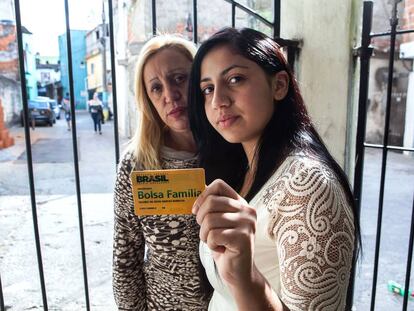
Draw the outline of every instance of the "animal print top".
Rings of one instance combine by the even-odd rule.
[[[133,156],[127,153],[119,164],[114,195],[115,215],[113,257],[113,287],[115,300],[120,310],[207,310],[209,296],[203,289],[199,272],[201,268],[198,252],[199,236],[199,227],[193,215],[175,215],[135,216],[130,178],[131,171],[138,166]],[[171,157],[171,152],[163,155],[163,168],[170,169],[196,167],[197,159],[193,156],[183,159]]]

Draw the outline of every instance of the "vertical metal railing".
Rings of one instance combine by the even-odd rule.
[[[112,98],[113,110],[114,132],[115,154],[115,158],[116,166],[119,162],[120,155],[119,144],[118,120],[117,97],[116,71],[115,54],[114,34],[113,11],[113,0],[108,0],[109,27],[110,33],[110,46],[111,66],[112,88]]]
[[[157,33],[156,15],[156,0],[152,0],[152,34],[155,36]]]
[[[236,21],[235,23],[236,15],[236,6],[234,1],[232,1],[231,6],[232,22],[232,26],[233,28],[236,27]]]
[[[393,150],[414,152],[414,148],[406,148],[388,145],[391,113],[391,104],[393,81],[395,51],[396,49],[396,36],[400,34],[413,33],[414,29],[408,30],[397,30],[398,22],[398,4],[401,0],[391,0],[392,8],[390,22],[391,30],[387,32],[372,34],[371,30],[373,10],[373,1],[364,1],[362,37],[361,46],[357,50],[360,61],[360,88],[358,114],[358,118],[356,146],[354,186],[354,195],[357,208],[357,214],[360,215],[364,162],[364,153],[366,148],[382,149],[379,201],[378,205],[377,228],[375,245],[375,249],[373,273],[373,281],[371,291],[371,301],[370,310],[375,310],[379,257],[381,237],[383,211],[388,150]],[[372,38],[390,36],[390,43],[388,71],[387,92],[384,131],[383,145],[369,144],[365,142],[368,94],[369,67],[373,49],[370,45]],[[411,269],[414,234],[414,201],[413,206],[407,260],[405,286],[405,292],[403,302],[403,311],[407,310]],[[353,286],[350,291],[353,292]]]
[[[1,311],[5,311],[5,305],[3,293],[2,287],[1,276],[0,277],[0,309]]]
[[[370,59],[372,55],[373,49],[371,46],[371,38],[370,36],[372,27],[373,5],[373,1],[366,1],[363,5],[363,20],[361,42],[361,46],[356,51],[360,59],[360,73],[359,90],[358,113],[357,131],[356,140],[355,167],[353,190],[356,208],[356,217],[360,220],[361,198],[363,179],[363,168],[365,148],[364,145],[366,128],[367,108],[369,83]],[[347,301],[347,305],[351,306],[353,302],[355,275],[355,267],[352,268],[350,280],[350,286],[348,290]]]
[[[14,0],[16,23],[16,27],[19,61],[19,68],[21,84],[21,89],[23,109],[24,126],[27,161],[30,194],[32,213],[35,241],[39,274],[39,278],[41,287],[43,306],[44,310],[48,311],[47,295],[43,268],[43,264],[39,232],[37,211],[34,179],[30,132],[29,128],[28,103],[28,99],[27,95],[25,69],[22,30],[20,11],[20,0]]]
[[[383,208],[385,184],[388,150],[387,148],[382,148],[382,162],[380,184],[380,188],[378,208],[377,227],[375,249],[373,277],[371,300],[371,311],[375,310],[375,303],[377,283],[379,255],[381,238]],[[383,145],[388,147],[388,143],[390,120],[390,115],[393,78],[394,64],[395,49],[396,29],[398,24],[397,11],[397,5],[399,1],[394,1],[393,5],[392,16],[390,22],[391,28],[390,49],[388,73],[387,97],[386,102],[384,137]]]
[[[72,51],[71,40],[71,35],[69,19],[69,9],[68,0],[65,0],[65,10],[66,32],[67,55],[68,61],[68,72],[70,96],[71,119],[72,129],[73,162],[74,164],[75,180],[78,214],[80,238],[84,285],[86,307],[88,311],[90,310],[89,294],[86,259],[85,248],[82,205],[80,184],[79,165],[76,122],[74,84],[73,75]]]
[[[407,311],[408,297],[410,292],[409,289],[411,273],[412,258],[413,254],[414,232],[414,197],[413,200],[412,210],[411,221],[410,232],[409,243],[407,260],[406,269],[406,276],[404,288],[405,288],[403,300],[403,311]]]
[[[196,45],[198,42],[198,15],[197,4],[197,0],[193,0],[193,41]]]
[[[281,25],[281,21],[280,23],[281,17],[281,2],[280,0],[278,1],[274,1],[273,6],[274,4],[274,13],[273,32],[273,36],[274,38],[278,38],[280,37]]]

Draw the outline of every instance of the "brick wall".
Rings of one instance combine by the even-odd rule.
[[[16,29],[15,25],[8,23],[0,23],[0,74],[6,77],[11,79],[18,80],[19,75],[18,72],[18,55],[16,33]]]

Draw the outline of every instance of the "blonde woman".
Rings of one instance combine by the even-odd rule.
[[[187,91],[188,79],[195,50],[194,45],[184,39],[173,36],[159,36],[152,39],[144,45],[139,56],[135,77],[136,97],[141,123],[119,165],[114,194],[115,214],[113,272],[113,287],[116,302],[120,310],[207,310],[209,295],[208,284],[203,284],[203,276],[198,254],[199,232],[195,217],[190,215],[138,216],[134,214],[133,199],[131,189],[130,176],[131,170],[154,169],[174,169],[197,167],[196,147],[189,125],[187,114]],[[144,258],[145,246],[147,250]]]

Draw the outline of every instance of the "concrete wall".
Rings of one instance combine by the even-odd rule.
[[[15,19],[14,10],[14,1],[12,0],[4,0],[0,1],[0,20],[13,20]]]
[[[20,83],[15,81],[16,80],[9,79],[3,76],[0,76],[0,99],[2,100],[2,104],[4,109],[4,119],[6,126],[10,126],[14,123],[19,122],[20,111],[22,107],[21,102]]]
[[[303,42],[296,68],[300,87],[310,114],[318,130],[335,159],[344,167],[347,162],[347,154],[346,147],[353,143],[348,141],[347,133],[351,130],[348,125],[348,118],[352,117],[351,113],[352,97],[351,87],[353,80],[353,74],[352,49],[355,43],[357,32],[354,24],[359,22],[355,15],[359,13],[352,1],[341,1],[321,0],[317,2],[304,0],[282,2],[281,33],[282,38],[297,39]]]

